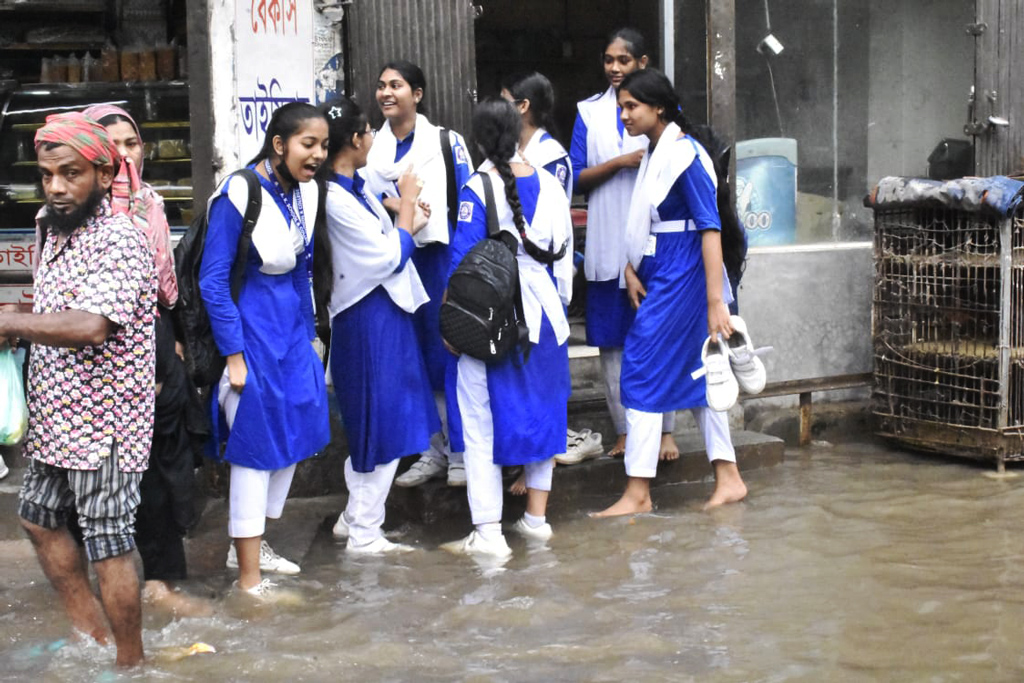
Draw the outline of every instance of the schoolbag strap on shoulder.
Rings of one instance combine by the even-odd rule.
[[[449,226],[453,227],[457,224],[458,206],[458,193],[460,189],[457,185],[456,180],[455,165],[453,157],[453,151],[448,130],[440,126],[439,133],[442,155],[444,159],[446,173],[446,182]]]
[[[248,187],[248,199],[243,219],[243,226],[239,238],[235,261],[232,266],[230,279],[232,299],[237,302],[244,276],[254,228],[261,212],[262,198],[262,189],[257,175],[252,169],[244,168],[233,173],[245,179]]]

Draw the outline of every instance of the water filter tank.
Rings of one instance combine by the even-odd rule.
[[[765,246],[793,244],[796,240],[797,144],[796,139],[784,138],[763,138],[737,142],[736,148],[736,175],[737,215],[746,232],[749,246]]]

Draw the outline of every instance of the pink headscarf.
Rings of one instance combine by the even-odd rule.
[[[45,124],[36,132],[34,140],[37,152],[43,143],[58,143],[70,147],[96,166],[114,165],[119,156],[115,147],[111,144],[106,129],[90,117],[80,112],[69,112],[47,116]]]
[[[120,159],[120,167],[111,187],[111,203],[114,213],[126,213],[146,237],[153,254],[158,277],[158,301],[167,308],[173,307],[179,297],[170,242],[170,229],[167,221],[162,197],[148,184],[141,181],[141,167],[137,169],[133,160],[126,156]],[[139,127],[133,118],[122,108],[108,104],[92,105],[83,111],[84,115],[96,121],[111,115],[123,117],[132,125],[141,145],[142,141]]]

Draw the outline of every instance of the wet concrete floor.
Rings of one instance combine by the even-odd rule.
[[[515,557],[503,568],[487,567],[437,548],[469,531],[469,521],[452,507],[428,516],[393,510],[386,525],[392,536],[422,549],[400,557],[353,559],[330,536],[330,526],[343,505],[343,495],[290,501],[283,521],[267,533],[278,551],[302,562],[303,574],[279,582],[299,595],[297,604],[258,606],[230,592],[231,576],[224,569],[224,501],[212,501],[189,548],[192,574],[186,590],[215,599],[215,617],[177,620],[146,609],[144,639],[152,660],[134,680],[310,681],[343,680],[390,681],[1018,681],[1024,679],[1024,572],[1022,545],[1024,479],[993,480],[980,466],[910,455],[872,443],[787,451],[786,463],[748,473],[749,500],[711,513],[700,512],[709,484],[678,484],[655,490],[656,513],[629,519],[592,521],[584,513],[612,502],[606,492],[551,499],[555,536],[545,548],[531,548],[509,534]],[[94,645],[70,644],[50,654],[46,645],[67,635],[67,623],[25,540],[0,540],[0,680],[74,681],[131,680],[110,671],[114,653]],[[215,646],[218,653],[172,660],[173,649],[199,640]],[[0,492],[11,494],[15,484],[4,480]],[[6,509],[0,526],[15,524]],[[507,523],[520,510],[507,509]]]

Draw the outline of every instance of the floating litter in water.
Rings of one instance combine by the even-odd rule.
[[[201,642],[197,642],[188,647],[173,646],[159,649],[156,654],[157,658],[164,661],[177,661],[197,654],[216,653],[216,649],[211,645]]]

